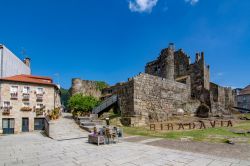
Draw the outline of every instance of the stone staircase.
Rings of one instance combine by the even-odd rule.
[[[82,129],[81,129],[78,124],[77,125],[75,121],[73,118],[71,113],[62,113],[62,117],[60,119],[52,121],[49,122],[49,137],[51,138],[59,141],[62,140],[76,139],[83,138],[87,138],[88,134],[89,133]]]

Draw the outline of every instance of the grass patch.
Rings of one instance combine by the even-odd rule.
[[[195,141],[212,142],[216,142],[225,143],[227,139],[231,138],[240,137],[249,138],[250,140],[250,134],[236,134],[231,131],[229,131],[233,129],[250,130],[250,122],[245,122],[237,124],[236,123],[235,127],[229,128],[223,128],[225,127],[219,128],[211,128],[200,130],[190,130],[182,131],[184,130],[176,131],[150,131],[149,129],[141,127],[133,127],[135,128],[129,127],[124,127],[124,132],[129,135],[136,135],[154,137],[164,138],[169,139],[173,139],[177,140],[186,137],[190,137]]]

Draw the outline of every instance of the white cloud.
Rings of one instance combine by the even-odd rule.
[[[218,75],[216,76],[220,77],[224,75],[224,73],[222,72],[220,72],[216,74]]]
[[[155,7],[158,1],[159,0],[129,0],[129,9],[133,12],[140,12],[138,13],[146,12],[150,13],[151,12],[153,7]]]
[[[185,2],[190,3],[192,5],[194,5],[200,1],[198,0],[185,0]]]

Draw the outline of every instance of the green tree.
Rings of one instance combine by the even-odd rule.
[[[61,92],[61,100],[62,106],[63,104],[66,108],[67,106],[67,104],[70,97],[70,94],[68,89],[61,88],[60,90]]]
[[[90,96],[84,96],[81,94],[77,94],[71,97],[70,98],[68,102],[68,108],[72,110],[73,112],[71,113],[76,114],[81,114],[79,115],[85,114],[92,111],[92,109],[98,105],[99,105],[100,101],[94,97]]]

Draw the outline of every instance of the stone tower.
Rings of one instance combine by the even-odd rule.
[[[167,55],[165,61],[166,59],[166,64],[165,71],[166,69],[165,74],[166,72],[165,78],[170,80],[174,80],[175,67],[174,64],[174,44],[172,43],[170,43],[167,49]]]
[[[79,78],[73,78],[72,81],[71,91],[71,95],[78,94],[76,93],[81,93],[82,85],[82,80]]]
[[[71,93],[72,96],[76,94],[82,94],[86,96],[92,96],[96,98],[100,98],[101,96],[101,90],[99,89],[96,81],[84,80],[79,79],[81,78],[73,78],[72,80]]]

